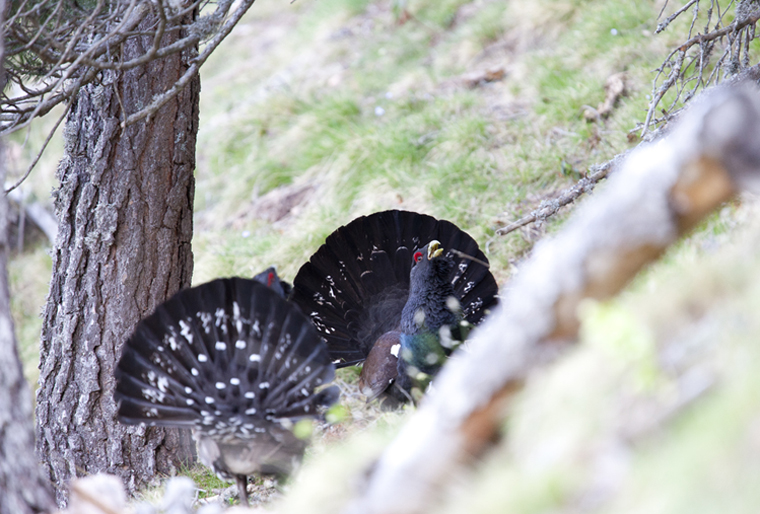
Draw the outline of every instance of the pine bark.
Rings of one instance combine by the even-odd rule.
[[[7,197],[0,193],[0,371],[0,445],[0,514],[27,514],[52,511],[55,505],[52,489],[43,473],[34,450],[34,436],[32,416],[33,405],[31,391],[24,377],[18,353],[11,314],[7,270],[8,248],[7,228],[8,224],[8,210]],[[5,182],[4,163],[0,161],[0,185]]]
[[[193,460],[194,448],[189,433],[173,430],[126,427],[117,422],[113,373],[122,345],[139,320],[179,289],[190,285],[193,263],[191,246],[196,134],[198,128],[200,83],[198,77],[154,116],[123,129],[120,124],[126,113],[146,105],[155,95],[170,88],[186,69],[198,50],[183,52],[126,72],[105,72],[100,83],[82,88],[65,123],[65,154],[58,168],[59,188],[54,194],[60,231],[53,251],[53,274],[44,315],[41,343],[40,387],[37,397],[37,448],[56,490],[58,504],[65,505],[67,482],[72,478],[103,471],[120,475],[130,492],[153,479],[157,473],[171,474],[178,465]],[[124,60],[145,52],[151,38],[129,42],[124,51]],[[165,36],[164,46],[177,39],[177,34]],[[141,29],[149,30],[151,19]]]
[[[52,511],[55,505],[53,491],[40,466],[34,450],[34,435],[32,413],[33,405],[31,391],[23,375],[22,366],[18,353],[10,307],[10,296],[7,270],[9,243],[9,210],[7,194],[0,193],[0,474],[0,514],[31,514]],[[5,85],[3,64],[4,60],[4,43],[0,38],[0,87]],[[4,160],[0,158],[0,185],[5,184],[6,169]],[[5,1],[0,0],[0,25],[4,21]],[[0,141],[0,156],[4,154]]]
[[[52,511],[55,505],[52,488],[44,475],[34,452],[34,436],[32,414],[33,405],[31,391],[24,377],[18,351],[10,309],[10,297],[7,272],[9,211],[7,195],[0,193],[0,472],[0,514],[29,514]],[[0,158],[0,185],[5,183],[5,162]],[[3,74],[2,65],[4,54],[3,42],[0,38],[0,79]],[[5,11],[5,2],[0,0],[0,23]],[[4,84],[5,80],[0,80],[0,85]],[[4,154],[0,146],[0,155]]]

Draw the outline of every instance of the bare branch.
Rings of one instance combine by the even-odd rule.
[[[760,10],[754,0],[730,1],[724,9],[718,0],[712,0],[707,10],[700,10],[699,0],[690,0],[657,26],[655,33],[661,33],[676,19],[691,8],[693,12],[687,39],[671,51],[658,70],[653,82],[652,95],[645,120],[638,128],[642,138],[646,139],[651,126],[667,123],[699,90],[719,83],[723,79],[736,75],[751,66],[749,49],[752,42],[756,37],[755,25],[760,21]],[[699,18],[705,18],[704,30],[699,33],[693,34]],[[660,104],[668,93],[672,93],[672,99],[666,108],[660,108]],[[725,25],[724,20],[730,11],[735,11],[735,20]],[[716,45],[723,47],[717,59],[713,59]],[[658,108],[663,116],[657,117]]]
[[[680,9],[660,23],[655,30],[655,34],[662,32],[669,24],[690,7],[695,4],[699,0],[691,0]],[[665,7],[663,5],[663,10]]]
[[[563,207],[573,202],[583,194],[591,191],[597,183],[607,177],[616,165],[623,159],[626,154],[621,154],[610,160],[600,165],[594,166],[592,173],[578,181],[575,185],[561,192],[557,198],[541,202],[539,207],[528,215],[504,227],[497,229],[495,234],[499,236],[504,236],[522,227],[540,220],[542,221],[554,215]]]
[[[737,19],[730,25],[719,30],[716,30],[707,34],[699,34],[693,37],[678,47],[678,51],[684,51],[696,44],[701,44],[705,42],[714,40],[733,33],[738,33],[740,30],[749,25],[755,25],[760,19],[760,9],[746,19],[741,20]]]
[[[5,191],[6,194],[10,193],[21,185],[28,177],[42,156],[49,143],[54,135],[60,124],[66,117],[73,103],[69,102],[61,115],[56,122],[54,126],[50,131],[46,139],[35,157],[30,164],[23,176],[15,183],[7,189]]]
[[[224,23],[219,31],[216,35],[207,45],[197,58],[193,64],[175,84],[172,88],[162,95],[156,98],[150,105],[139,111],[131,115],[123,122],[123,126],[128,126],[144,118],[152,115],[162,106],[168,101],[179,93],[198,71],[201,66],[229,33],[239,20],[245,13],[255,0],[244,0],[234,14]]]
[[[23,0],[13,7],[3,28],[7,46],[9,87],[0,92],[0,137],[25,127],[34,119],[46,114],[57,105],[72,101],[81,87],[98,79],[101,72],[109,70],[125,71],[186,50],[195,51],[204,40],[208,42],[189,68],[170,88],[154,97],[152,102],[135,112],[129,112],[122,108],[122,127],[152,115],[185,87],[198,72],[200,67],[252,5],[254,0],[235,2],[228,0],[136,0],[113,2],[98,0],[94,6],[85,7],[67,0]],[[124,61],[121,47],[134,38],[151,38],[142,53]],[[187,16],[210,4],[216,4],[212,11],[202,17]],[[155,20],[148,28],[139,26],[151,12]],[[164,45],[163,40],[170,34],[176,37],[174,43]]]

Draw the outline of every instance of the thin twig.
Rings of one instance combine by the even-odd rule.
[[[597,183],[608,176],[614,165],[626,155],[626,153],[617,156],[613,159],[595,167],[593,172],[580,180],[570,188],[563,190],[556,199],[542,202],[538,209],[534,210],[530,214],[495,231],[495,235],[499,236],[503,236],[512,232],[522,227],[540,220],[543,221],[557,213],[561,208],[575,201],[583,194],[592,190]]]
[[[156,112],[167,102],[179,93],[195,75],[211,54],[231,31],[232,29],[256,0],[244,0],[230,18],[221,27],[215,36],[206,46],[193,63],[168,91],[155,97],[151,104],[137,112],[132,114],[125,120],[124,125],[128,126],[144,118],[151,116]]]
[[[66,106],[61,116],[59,117],[54,126],[50,131],[47,137],[43,143],[40,149],[22,177],[9,188],[5,190],[5,194],[9,193],[20,186],[28,177],[38,162],[61,123],[68,113],[71,107],[73,102],[70,101]]]
[[[98,0],[95,6],[87,11],[67,10],[62,0],[34,2],[22,0],[3,27],[3,35],[9,50],[5,57],[13,56],[7,63],[7,82],[18,85],[21,92],[16,96],[11,96],[12,87],[0,93],[0,137],[28,126],[35,119],[44,115],[60,103],[68,103],[67,111],[80,88],[96,80],[102,70],[125,71],[180,52],[197,49],[204,40],[209,40],[184,73],[168,90],[156,95],[148,105],[136,112],[128,113],[119,98],[122,115],[122,126],[130,125],[154,114],[167,102],[178,94],[198,73],[201,66],[253,4],[255,0],[220,0],[216,2],[195,0],[177,9],[162,0],[132,0],[121,2]],[[140,54],[123,61],[122,46],[129,40],[149,37]],[[201,17],[188,16],[211,2],[217,4],[212,12]],[[40,159],[41,151],[18,184],[23,182]],[[146,28],[140,25],[151,12],[155,18]],[[168,34],[177,40],[165,46],[163,41]],[[52,136],[52,131],[41,149],[46,148]],[[65,114],[54,126],[59,126]]]
[[[652,95],[644,122],[640,126],[642,139],[647,139],[647,134],[651,126],[668,122],[700,90],[751,67],[749,48],[755,37],[755,27],[760,19],[760,12],[750,0],[730,1],[724,6],[717,0],[712,0],[707,9],[702,11],[707,18],[702,33],[693,34],[700,14],[699,0],[690,0],[657,26],[655,33],[660,33],[678,17],[691,8],[693,12],[686,40],[671,51],[658,69],[653,81]],[[674,93],[667,107],[660,109],[660,103],[668,92]],[[720,44],[723,48],[719,58],[715,61],[713,53],[715,44]],[[724,21],[730,12],[735,12],[735,19],[727,25]],[[698,53],[687,56],[688,51],[695,46],[699,47]],[[661,118],[654,117],[659,108],[663,115]],[[668,69],[667,76],[662,79]]]
[[[670,16],[658,25],[655,31],[655,34],[662,32],[667,26],[681,14],[698,1],[699,0],[691,0],[687,4]],[[663,10],[665,7],[663,5]]]
[[[451,249],[452,253],[461,258],[464,258],[472,261],[482,265],[488,269],[491,265],[487,262],[465,253],[455,249]]]
[[[8,75],[11,81],[19,85],[25,94],[14,98],[2,95],[0,103],[1,122],[0,134],[5,135],[26,126],[31,119],[44,115],[57,104],[71,99],[80,87],[92,81],[100,70],[125,70],[141,66],[151,61],[193,48],[209,36],[212,41],[177,84],[163,95],[159,95],[149,107],[131,115],[125,114],[129,124],[150,115],[178,93],[198,71],[200,66],[250,7],[254,0],[235,3],[231,0],[220,0],[212,13],[189,22],[184,16],[207,1],[197,0],[178,10],[165,6],[162,1],[134,0],[127,2],[108,3],[99,0],[94,9],[76,23],[57,15],[61,9],[62,1],[54,4],[38,3],[28,10],[23,11],[27,4],[25,0],[4,27],[4,36],[13,50],[8,55],[19,55],[23,52],[32,53],[37,60],[20,57],[18,61],[13,61]],[[153,39],[143,53],[127,61],[121,61],[119,48],[130,38],[149,36]],[[157,15],[157,22],[147,31],[136,30],[137,26],[151,11]],[[185,34],[171,45],[161,46],[164,35],[181,31]],[[24,75],[38,75],[39,70],[45,74],[32,88],[25,85]],[[93,41],[88,40],[91,34],[97,34]],[[69,83],[75,78],[74,88]]]
[[[760,10],[756,11],[750,16],[742,20],[737,20],[722,29],[716,30],[707,34],[699,34],[691,38],[678,47],[678,50],[684,51],[696,44],[699,44],[717,39],[733,32],[736,32],[747,26],[756,24],[760,18]]]

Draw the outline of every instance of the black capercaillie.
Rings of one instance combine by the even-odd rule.
[[[300,461],[307,443],[293,434],[292,427],[298,420],[319,415],[338,398],[337,386],[325,387],[334,378],[334,368],[324,343],[310,321],[295,306],[281,298],[282,292],[266,287],[280,282],[273,270],[268,270],[252,280],[240,278],[219,279],[181,291],[156,308],[155,312],[141,321],[125,344],[115,374],[117,384],[115,393],[120,421],[127,424],[192,428],[200,460],[221,478],[236,481],[243,502],[247,505],[247,476],[255,474],[289,474]]]
[[[290,299],[310,317],[326,341],[330,355],[338,367],[364,362],[359,386],[371,399],[385,393],[397,400],[408,399],[413,377],[419,371],[434,374],[464,334],[465,325],[476,325],[497,302],[498,286],[488,268],[488,261],[473,238],[450,222],[414,212],[391,210],[360,217],[334,231],[296,275]]]

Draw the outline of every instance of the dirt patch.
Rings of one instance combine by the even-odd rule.
[[[313,197],[317,189],[317,184],[313,179],[299,183],[281,186],[270,191],[264,195],[256,199],[235,218],[232,223],[233,228],[242,228],[249,225],[251,220],[262,220],[271,223],[285,223],[293,216],[297,217]]]

